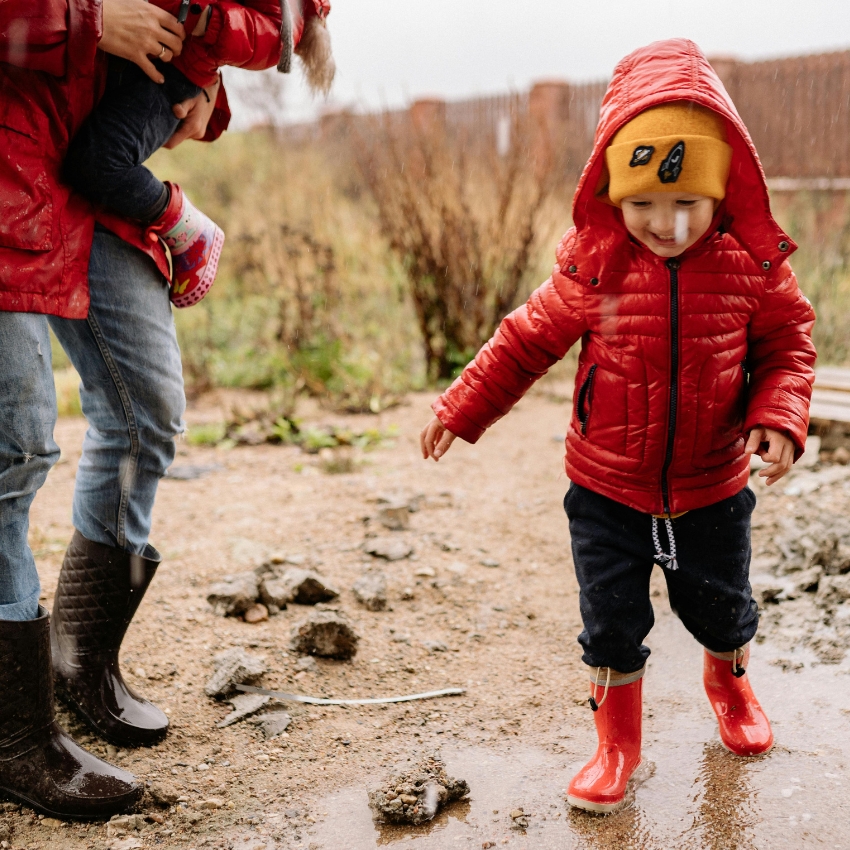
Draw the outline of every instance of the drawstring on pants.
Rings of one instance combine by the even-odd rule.
[[[658,530],[658,521],[659,517],[652,515],[652,537],[656,552],[654,560],[661,568],[667,567],[671,570],[678,570],[678,564],[676,558],[676,546],[671,519],[667,517],[664,518],[665,525],[670,546],[670,554],[664,552],[661,546]]]
[[[732,651],[732,675],[737,678],[742,677],[746,672],[745,668],[739,663],[739,659],[742,663],[745,653],[744,648],[740,648]]]
[[[608,666],[603,696],[601,701],[597,703],[595,698],[597,693],[599,671],[603,668],[596,668],[597,672],[593,682],[593,693],[588,701],[591,709],[595,712],[603,705],[607,697],[611,676],[611,668]]]

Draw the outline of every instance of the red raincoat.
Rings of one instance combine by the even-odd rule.
[[[566,445],[566,470],[571,481],[647,513],[680,512],[705,506],[735,494],[748,483],[749,459],[743,452],[746,433],[758,424],[781,431],[793,438],[798,458],[805,444],[815,353],[810,337],[815,315],[800,291],[787,259],[796,246],[772,219],[764,176],[753,143],[718,77],[694,43],[679,39],[654,43],[633,53],[619,63],[604,99],[593,150],[577,188],[573,208],[574,227],[561,240],[552,277],[507,318],[458,379],[432,406],[446,428],[471,443],[509,411],[534,382],[581,338],[582,345]],[[627,234],[620,210],[601,201],[594,192],[604,181],[604,151],[617,130],[644,109],[675,100],[691,100],[715,111],[726,120],[733,157],[726,197],[705,237],[673,262],[657,256]]]
[[[0,5],[0,245],[0,310],[47,313],[69,318],[86,318],[89,304],[87,273],[95,216],[91,206],[60,181],[61,166],[69,141],[100,98],[105,80],[105,56],[96,49],[101,35],[101,5],[90,0],[1,0]],[[278,0],[253,0],[252,6],[268,7],[269,16],[227,0],[218,0],[205,37],[184,42],[185,61],[190,64],[202,54],[216,67],[225,61],[251,68],[271,67],[280,55],[280,8]],[[157,238],[149,238],[142,227],[116,216],[100,213],[97,218],[123,239],[151,256],[165,277],[169,272],[165,249]],[[204,140],[212,141],[226,128],[230,114],[223,85]],[[296,44],[304,24],[300,2],[295,1],[299,14],[292,14]],[[326,0],[304,0],[322,16],[330,9]]]

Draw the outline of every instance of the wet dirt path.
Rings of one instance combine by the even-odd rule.
[[[563,801],[563,792],[573,774],[594,747],[589,709],[561,754],[554,756],[532,738],[502,750],[477,747],[444,747],[449,774],[465,777],[473,790],[469,804],[458,804],[429,827],[414,830],[374,826],[366,805],[366,782],[342,790],[320,801],[328,815],[313,839],[319,847],[370,850],[375,847],[446,848],[509,847],[536,850],[590,848],[601,850],[660,850],[674,846],[694,850],[794,850],[811,847],[850,848],[850,670],[819,666],[791,674],[763,662],[774,649],[768,641],[754,650],[751,680],[772,720],[776,737],[776,748],[765,757],[739,760],[722,747],[701,685],[701,651],[674,616],[665,609],[666,595],[657,599],[658,620],[650,638],[654,649],[645,681],[644,763],[627,809],[603,818],[572,810]],[[528,831],[512,829],[510,811],[519,807],[531,815]]]
[[[162,482],[151,541],[164,553],[164,563],[128,634],[121,660],[131,686],[168,710],[174,729],[158,747],[133,751],[108,748],[63,710],[61,718],[85,746],[135,772],[143,781],[170,785],[180,802],[164,810],[147,802],[134,828],[42,823],[28,809],[0,812],[0,827],[11,831],[10,848],[99,850],[159,847],[199,850],[360,850],[364,848],[618,848],[714,850],[850,847],[850,660],[822,665],[809,650],[792,645],[770,615],[749,666],[754,685],[775,725],[777,747],[767,758],[740,761],[723,751],[701,683],[701,651],[669,611],[660,574],[652,580],[657,622],[649,641],[653,651],[645,686],[645,781],[636,789],[633,806],[607,819],[571,812],[562,798],[570,777],[596,747],[576,637],[581,625],[563,507],[562,442],[569,405],[553,390],[533,392],[475,446],[460,445],[439,465],[418,458],[418,432],[428,417],[429,395],[413,395],[406,406],[374,416],[336,417],[307,406],[301,413],[309,423],[341,422],[355,429],[398,427],[398,437],[372,452],[358,454],[353,473],[329,475],[296,447],[262,446],[226,450],[179,445],[177,465],[212,468],[203,479]],[[362,636],[358,652],[350,663],[319,659],[315,670],[301,670],[288,646],[292,628],[310,609],[296,604],[258,625],[214,615],[205,598],[211,581],[250,568],[265,554],[281,551],[302,556],[343,591],[338,603]],[[454,686],[467,689],[461,697],[383,708],[345,709],[287,706],[294,720],[284,736],[266,741],[250,722],[215,728],[231,707],[203,696],[214,654],[237,645],[265,657],[270,670],[261,684],[284,691],[345,698],[403,694]],[[373,825],[365,794],[399,764],[442,750],[450,772],[470,781],[472,797],[421,830],[400,833]],[[49,607],[70,526],[70,503],[84,422],[63,419],[56,430],[63,457],[34,503],[31,534]],[[379,494],[401,491],[427,497],[406,531],[388,533],[374,524]],[[383,569],[390,587],[387,611],[369,612],[356,602],[350,587],[365,570]],[[369,535],[390,533],[410,543],[415,554],[395,563],[377,562],[361,550]],[[799,501],[760,491],[757,517],[779,523],[801,509]],[[189,424],[218,420],[228,405],[211,400],[189,411]],[[511,812],[521,806],[530,818],[527,832],[512,829]],[[850,492],[836,491],[836,510],[850,502]]]

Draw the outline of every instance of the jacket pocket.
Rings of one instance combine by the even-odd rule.
[[[703,368],[700,391],[698,395],[698,410],[693,461],[696,468],[711,468],[738,458],[743,451],[743,427],[746,402],[747,380],[746,365],[742,362],[735,363],[717,373],[712,370],[717,367],[708,360]]]
[[[594,363],[589,369],[575,396],[575,422],[573,427],[588,446],[588,450],[599,449],[611,455],[616,455],[618,462],[628,460],[643,464],[647,426],[647,391],[644,374],[636,374],[629,377]]]
[[[25,132],[0,124],[0,246],[35,251],[48,251],[54,247],[53,230],[53,199],[47,169],[48,162],[41,151],[38,141]]]
[[[576,414],[579,422],[581,435],[586,435],[588,421],[590,414],[590,403],[593,381],[597,368],[597,364],[593,364],[590,369],[578,392],[576,406]]]

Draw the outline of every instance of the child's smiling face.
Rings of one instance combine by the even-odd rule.
[[[708,229],[714,216],[715,200],[709,197],[685,193],[651,192],[624,198],[621,205],[625,225],[630,234],[660,257],[677,257],[698,241]]]

